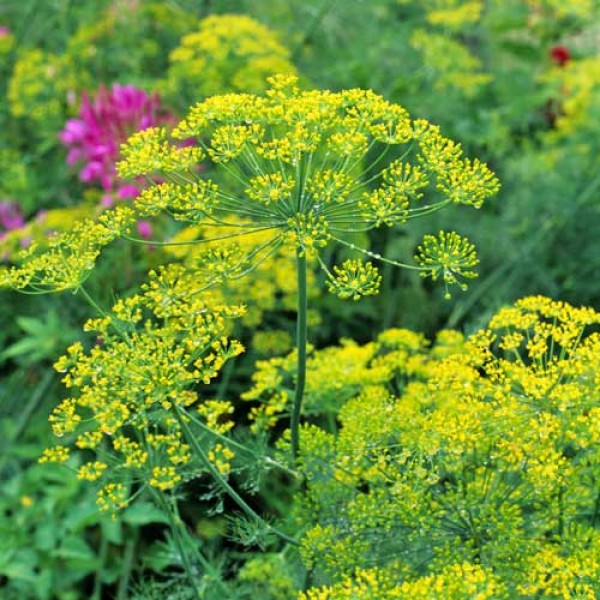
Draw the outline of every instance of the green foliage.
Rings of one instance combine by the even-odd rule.
[[[65,328],[64,323],[57,312],[51,309],[46,314],[43,319],[32,317],[21,316],[16,319],[16,323],[22,331],[20,339],[6,348],[0,355],[0,361],[12,358],[22,358],[25,364],[30,364],[45,360],[50,360],[56,356],[57,351],[61,350],[74,340],[76,333]]]
[[[1,293],[0,333],[0,596],[8,600],[209,599],[319,600],[596,598],[600,596],[598,368],[598,314],[579,305],[597,305],[600,249],[595,231],[598,223],[600,92],[597,1],[589,0],[288,0],[103,0],[96,2],[4,0],[0,13],[0,284],[34,293],[30,297]],[[57,134],[80,109],[81,97],[116,83],[163,94],[161,127],[137,133],[121,151],[121,173],[142,192],[106,210],[103,189],[78,182]],[[48,366],[53,362],[63,374],[62,388]]]

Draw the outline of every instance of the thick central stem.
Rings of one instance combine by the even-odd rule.
[[[306,257],[304,251],[299,247],[297,251],[296,264],[298,288],[298,298],[296,342],[297,354],[297,377],[291,417],[291,446],[294,459],[297,458],[299,451],[299,434],[301,407],[304,393],[306,377],[307,337],[307,313],[308,309],[307,290],[307,272]]]

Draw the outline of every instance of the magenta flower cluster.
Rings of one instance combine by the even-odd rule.
[[[87,94],[83,94],[79,117],[68,120],[59,137],[68,149],[67,161],[69,165],[82,164],[79,176],[83,182],[91,184],[100,184],[105,193],[102,200],[104,206],[111,206],[116,199],[132,199],[140,193],[140,183],[124,183],[118,180],[115,166],[119,159],[120,147],[132,133],[154,126],[167,123],[173,119],[161,112],[160,97],[156,94],[150,94],[131,85],[114,84],[110,90],[102,86],[93,99]],[[140,224],[140,234],[148,236],[150,228],[148,224]]]
[[[5,235],[3,232],[21,228],[25,223],[21,210],[18,204],[6,201],[0,201],[0,239]]]

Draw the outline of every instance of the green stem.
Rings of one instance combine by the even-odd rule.
[[[214,587],[219,587],[223,593],[225,598],[231,597],[230,591],[228,587],[222,579],[220,573],[203,555],[194,542],[187,527],[186,527],[179,511],[178,505],[175,497],[171,495],[172,513],[177,521],[180,525],[183,538],[187,542],[193,553],[197,562],[204,570],[205,574],[203,584],[206,584],[209,580]],[[200,593],[201,597],[204,597],[203,593]]]
[[[299,448],[299,433],[301,409],[305,386],[306,378],[307,336],[307,313],[308,309],[307,290],[307,272],[306,257],[303,250],[299,248],[297,252],[296,264],[297,270],[298,294],[297,327],[296,341],[297,355],[297,376],[296,385],[290,423],[291,433],[291,446],[294,459],[298,458]]]
[[[253,510],[228,482],[208,457],[206,453],[200,445],[187,423],[186,418],[179,407],[175,404],[175,414],[186,438],[189,442],[197,455],[202,461],[212,477],[241,509],[250,518],[265,523],[268,528],[279,537],[288,542],[297,546],[300,545],[298,541],[282,532],[268,523]]]
[[[168,503],[161,492],[152,489],[153,493],[158,500],[166,514],[173,534],[173,538],[180,554],[184,569],[188,579],[192,593],[197,600],[201,600],[201,598],[188,556],[183,543],[184,536],[181,531],[183,524],[179,516],[175,516]]]
[[[103,528],[100,528],[100,532],[101,538],[100,543],[99,558],[100,566],[96,572],[94,579],[94,585],[92,593],[91,600],[100,600],[102,589],[102,576],[106,565],[108,554],[108,548],[109,544]]]
[[[107,312],[99,306],[99,305],[87,291],[82,285],[75,291],[80,293],[92,308],[99,314],[106,318]]]
[[[133,569],[133,563],[135,556],[135,551],[138,541],[138,528],[132,527],[130,532],[128,533],[122,560],[123,564],[118,584],[116,595],[116,600],[126,600],[128,593],[131,576]]]
[[[209,427],[197,418],[191,413],[181,408],[181,413],[197,426],[210,435],[230,446],[240,451],[255,457],[256,453],[253,449],[246,446],[235,440],[220,433]],[[284,471],[294,478],[298,479],[301,477],[300,473],[277,461],[268,456],[263,456],[262,459],[265,463],[271,467],[279,469]]]
[[[217,399],[224,399],[226,393],[234,370],[235,362],[235,358],[234,358],[227,361],[224,367],[221,372],[221,379],[218,386],[217,391]]]

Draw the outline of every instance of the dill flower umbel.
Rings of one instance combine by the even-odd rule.
[[[264,95],[234,94],[213,97],[195,105],[169,136],[165,127],[150,127],[134,134],[121,149],[122,160],[117,166],[118,175],[126,179],[145,177],[150,184],[130,206],[119,205],[96,221],[85,221],[74,231],[52,241],[50,251],[40,255],[34,247],[24,258],[23,265],[1,273],[3,284],[22,289],[34,282],[38,290],[77,288],[93,268],[102,247],[116,238],[129,235],[137,220],[166,213],[187,226],[215,226],[229,231],[204,241],[216,241],[257,234],[261,242],[230,247],[229,256],[212,282],[221,282],[230,275],[241,276],[283,248],[289,248],[302,263],[308,255],[322,267],[332,291],[354,299],[377,291],[377,262],[415,269],[433,277],[442,272],[446,288],[471,276],[476,257],[472,246],[457,234],[440,234],[436,248],[426,241],[416,264],[408,264],[358,248],[348,237],[383,226],[399,226],[454,204],[478,208],[499,189],[498,180],[483,162],[464,158],[460,145],[443,136],[438,127],[423,120],[411,120],[406,110],[367,90],[323,91],[299,91],[296,76],[279,75],[270,79],[270,87]],[[370,259],[370,266],[352,261],[331,270],[321,257],[321,250],[334,242],[363,253]],[[209,169],[199,174],[197,165],[207,160]],[[452,249],[450,265],[443,249]],[[341,282],[351,282],[352,294]],[[66,262],[60,256],[66,253],[73,259]],[[196,143],[182,145],[187,139]]]
[[[172,133],[174,140],[196,139],[198,144],[196,157],[176,147],[164,128],[151,128],[132,136],[123,150],[123,159],[117,167],[121,177],[159,176],[166,182],[146,189],[135,204],[137,212],[167,211],[180,221],[190,224],[217,224],[230,229],[231,236],[269,231],[272,237],[253,258],[257,262],[285,245],[297,250],[300,256],[316,256],[334,291],[353,298],[376,291],[376,267],[348,263],[331,272],[319,256],[322,249],[333,242],[354,248],[347,235],[383,226],[396,226],[456,203],[478,207],[499,189],[498,181],[484,164],[463,157],[461,146],[441,135],[439,128],[423,120],[412,121],[405,109],[365,90],[327,91],[299,91],[296,77],[283,75],[270,78],[271,87],[264,95],[232,94],[212,97],[194,106]],[[461,252],[467,252],[466,265],[473,267],[472,248],[453,233],[453,264],[461,275]],[[214,178],[199,177],[190,170],[201,158],[212,161]],[[433,262],[422,265],[406,265],[365,251],[369,258],[436,274]],[[445,278],[447,284],[457,283],[457,279]],[[352,282],[350,293],[343,282]]]
[[[351,598],[364,592],[366,598],[473,598],[598,597],[600,560],[597,528],[598,484],[600,457],[600,411],[596,394],[600,377],[599,312],[534,295],[498,311],[486,327],[465,339],[457,332],[441,332],[430,349],[422,336],[401,330],[388,330],[374,342],[353,349],[353,368],[343,359],[346,349],[327,348],[316,352],[314,358],[335,352],[338,356],[325,362],[329,370],[310,363],[312,387],[306,403],[315,424],[334,399],[343,403],[336,413],[338,432],[332,433],[313,424],[304,426],[299,461],[307,476],[307,487],[294,508],[299,521],[313,524],[303,535],[301,553],[306,566],[314,569],[315,578],[342,582],[308,591],[303,598]],[[275,359],[259,364],[250,395],[264,402],[261,413],[276,422],[278,393],[285,393],[291,367]],[[373,572],[373,564],[384,572]]]
[[[290,52],[278,39],[275,33],[259,22],[245,15],[226,14],[222,15],[212,15],[200,21],[197,30],[183,36],[179,46],[172,51],[169,57],[170,65],[168,71],[166,85],[166,93],[174,98],[182,96],[191,102],[203,97],[231,92],[261,92],[267,87],[267,77],[280,73],[295,74],[295,69],[290,60]]]
[[[55,364],[56,370],[64,374],[63,382],[72,394],[56,407],[49,418],[54,433],[63,443],[45,452],[40,461],[63,462],[68,459],[70,446],[95,453],[97,458],[82,465],[78,472],[78,478],[103,484],[98,499],[99,507],[111,510],[127,504],[129,496],[123,484],[147,485],[161,491],[172,488],[184,479],[201,473],[208,467],[191,454],[189,432],[195,424],[184,425],[181,419],[185,411],[201,401],[197,391],[198,384],[207,384],[215,378],[226,361],[242,352],[242,345],[228,337],[229,321],[243,314],[243,307],[218,304],[211,296],[197,292],[202,284],[193,274],[175,264],[152,273],[141,293],[117,302],[111,311],[100,318],[89,320],[84,329],[97,333],[101,342],[87,349],[78,341]],[[206,455],[220,472],[227,473],[233,452],[223,445],[206,443]],[[211,428],[218,412],[227,413],[229,408],[210,400],[201,412]],[[105,502],[118,489],[119,501]]]

